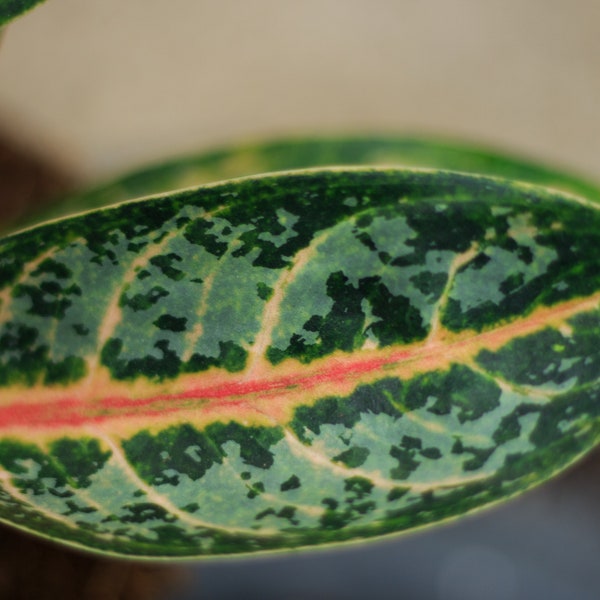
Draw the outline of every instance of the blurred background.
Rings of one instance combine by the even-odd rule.
[[[595,0],[369,0],[265,0],[208,2],[204,0],[87,0],[50,0],[12,24],[5,33],[0,58],[0,127],[59,161],[85,180],[102,178],[149,161],[247,139],[256,140],[290,133],[343,132],[422,132],[465,139],[507,148],[600,177],[600,4]]]
[[[4,214],[17,214],[33,202],[77,185],[91,184],[150,162],[230,144],[300,134],[419,133],[474,142],[550,163],[600,181],[600,3],[596,0],[369,0],[267,0],[206,2],[202,0],[51,0],[13,23],[3,34],[0,49],[0,201]],[[171,599],[306,599],[403,598],[419,600],[597,599],[600,587],[600,459],[598,454],[552,483],[504,506],[442,528],[358,548],[185,567],[188,585],[163,597]]]

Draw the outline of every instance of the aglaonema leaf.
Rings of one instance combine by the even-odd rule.
[[[592,202],[536,186],[450,172],[400,169],[329,169],[248,178],[123,204],[34,227],[5,238],[0,244],[0,519],[14,526],[91,551],[131,557],[195,557],[273,551],[366,539],[410,530],[453,518],[513,496],[559,472],[591,448],[600,436],[600,264],[600,208]]]
[[[10,21],[28,11],[38,4],[39,4],[45,0],[0,0],[0,27],[1,27]]]

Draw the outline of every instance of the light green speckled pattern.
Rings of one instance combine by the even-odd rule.
[[[93,551],[136,557],[198,557],[295,548],[363,539],[408,530],[451,518],[509,497],[547,479],[593,447],[599,436],[600,286],[600,212],[596,204],[534,186],[450,172],[360,169],[301,172],[240,180],[117,206],[32,228],[0,242],[0,514],[3,521]]]

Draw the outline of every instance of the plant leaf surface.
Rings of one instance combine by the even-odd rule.
[[[600,210],[595,203],[534,186],[452,172],[399,169],[350,169],[300,172],[244,179],[115,206],[25,230],[0,241],[0,519],[23,529],[93,551],[131,557],[195,557],[271,551],[364,539],[409,530],[452,518],[505,499],[547,479],[591,449],[599,436],[600,296]]]

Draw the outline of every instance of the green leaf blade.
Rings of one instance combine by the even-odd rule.
[[[600,202],[600,190],[596,184],[556,168],[473,145],[452,141],[402,136],[371,136],[366,137],[354,136],[307,139],[303,138],[284,139],[243,146],[228,147],[215,151],[177,158],[127,174],[117,180],[71,196],[44,210],[42,214],[28,216],[38,222],[84,210],[94,209],[138,197],[147,196],[234,178],[270,172],[321,167],[386,165],[410,168],[436,168],[494,176],[537,184],[580,195]]]
[[[597,204],[542,188],[450,172],[389,169],[309,171],[251,178],[128,203],[29,229],[0,241],[0,422],[0,518],[12,524],[96,552],[141,557],[195,557],[271,551],[373,538],[440,522],[508,498],[552,476],[590,449],[600,435],[598,361],[600,274],[595,250],[600,242],[600,211]]]

